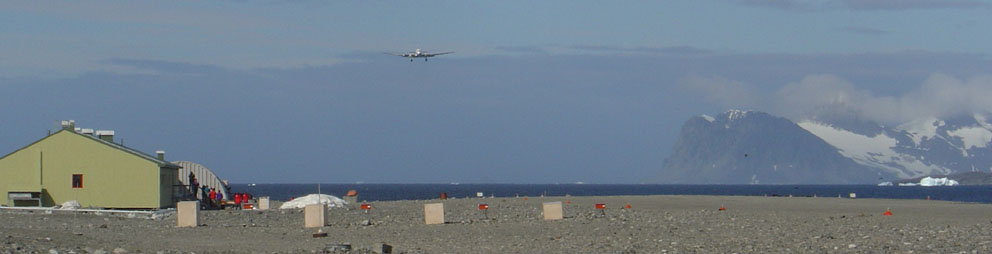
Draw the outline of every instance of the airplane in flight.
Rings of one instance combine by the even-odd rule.
[[[447,54],[453,53],[455,52],[429,53],[425,51],[421,51],[420,49],[417,49],[413,52],[403,53],[399,54],[391,53],[386,53],[388,54],[409,58],[410,58],[411,63],[412,62],[414,58],[424,58],[425,62],[431,57]]]

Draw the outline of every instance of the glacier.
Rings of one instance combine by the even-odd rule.
[[[817,136],[838,149],[843,156],[850,158],[859,164],[879,168],[892,173],[901,178],[911,178],[924,175],[945,174],[951,173],[949,169],[927,163],[913,156],[899,153],[895,149],[898,143],[896,139],[888,136],[885,132],[870,137],[862,135],[832,126],[828,124],[807,120],[796,123],[802,128]]]

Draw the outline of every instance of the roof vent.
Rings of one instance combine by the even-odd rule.
[[[97,130],[95,133],[98,138],[105,141],[113,143],[113,137],[115,133],[113,130]]]
[[[159,150],[156,151],[158,161],[159,160],[164,161],[165,161],[165,151]]]
[[[82,134],[86,134],[90,135],[94,134],[94,129],[82,128],[84,129],[80,129],[80,133]]]

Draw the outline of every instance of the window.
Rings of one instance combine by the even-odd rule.
[[[81,174],[73,174],[72,177],[72,188],[83,188],[83,175]]]

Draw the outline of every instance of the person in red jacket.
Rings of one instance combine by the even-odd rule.
[[[216,201],[217,193],[215,189],[211,189],[209,193],[211,207],[215,207],[214,199]]]
[[[242,198],[243,194],[234,194],[234,201],[238,209],[241,209],[242,207]]]

